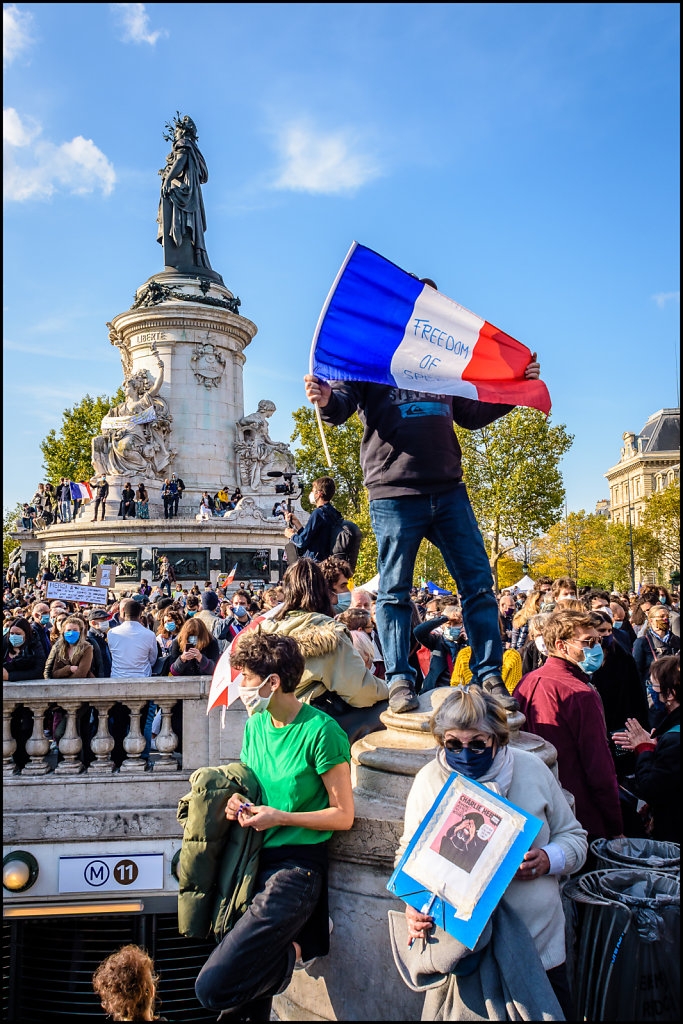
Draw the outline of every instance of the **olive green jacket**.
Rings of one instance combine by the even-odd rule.
[[[179,933],[190,937],[206,938],[212,930],[218,942],[233,927],[249,905],[255,883],[263,834],[230,821],[225,816],[226,803],[234,793],[240,793],[255,805],[261,802],[260,786],[253,771],[238,762],[225,765],[198,769],[190,776],[191,792],[180,799],[177,817],[183,828],[183,841],[177,870],[179,883],[178,912]]]

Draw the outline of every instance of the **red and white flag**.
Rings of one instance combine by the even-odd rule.
[[[278,605],[266,613],[251,620],[235,637],[227,650],[221,655],[214,672],[207,704],[207,714],[215,707],[228,707],[239,697],[239,689],[242,679],[242,673],[230,666],[230,659],[236,640],[244,633],[256,628],[264,621],[273,617],[282,605]]]

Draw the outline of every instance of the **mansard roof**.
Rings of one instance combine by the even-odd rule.
[[[650,416],[645,425],[637,437],[643,441],[642,448],[642,454],[679,451],[680,447],[680,409],[662,409]]]

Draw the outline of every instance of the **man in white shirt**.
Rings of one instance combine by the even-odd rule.
[[[122,602],[120,611],[123,621],[121,625],[109,631],[107,639],[112,658],[111,678],[151,676],[152,668],[158,656],[157,642],[154,633],[139,622],[143,604],[134,600],[130,599]]]

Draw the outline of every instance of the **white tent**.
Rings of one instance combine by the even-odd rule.
[[[532,590],[535,584],[533,580],[526,574],[518,583],[510,589],[515,589],[520,590],[526,593]]]
[[[365,590],[376,597],[379,589],[379,572],[371,580],[364,584],[356,584],[354,580],[354,589],[361,589]]]

